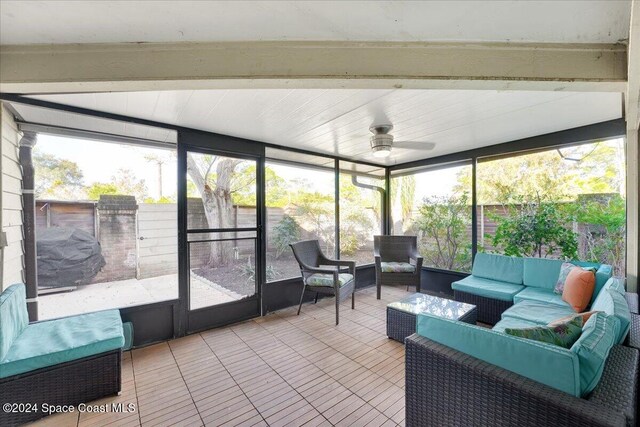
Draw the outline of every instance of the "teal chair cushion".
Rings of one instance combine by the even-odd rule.
[[[552,290],[544,288],[526,287],[526,288],[514,296],[514,303],[518,303],[524,301],[532,301],[541,302],[560,305],[565,306],[569,306],[566,302],[562,300],[562,295],[558,295]]]
[[[12,345],[28,325],[29,321],[26,304],[26,290],[24,284],[15,284],[8,287],[5,291],[0,294],[0,360],[4,359]]]
[[[608,286],[605,286],[591,306],[591,311],[601,311],[611,316],[615,316],[619,322],[616,339],[616,343],[620,344],[623,343],[630,329],[631,316],[628,304],[624,296],[619,291]]]
[[[523,259],[518,257],[511,257],[502,255],[481,253],[477,253],[473,262],[472,273],[474,277],[487,279],[519,285],[523,284]]]
[[[0,379],[26,372],[122,348],[125,342],[122,322],[118,310],[109,310],[30,324],[14,342],[5,358],[0,361]]]
[[[530,321],[514,318],[506,317],[494,325],[492,329],[497,332],[503,332],[507,328],[529,328],[539,326],[541,325],[537,323]]]
[[[615,338],[618,332],[619,322],[616,317],[607,315],[603,313],[596,313],[590,317],[584,326],[582,334],[576,343],[572,346],[571,351],[578,356],[580,363],[580,383],[581,395],[583,396],[591,392],[596,387],[600,380],[604,369],[605,363],[611,349],[615,344]]]
[[[520,302],[510,307],[502,313],[502,319],[510,318],[528,321],[539,324],[547,324],[551,322],[571,315],[575,315],[577,313],[568,305],[562,305],[528,300]]]
[[[332,274],[316,273],[309,276],[306,280],[306,284],[309,286],[334,287],[334,280]],[[353,275],[345,273],[340,273],[338,276],[339,287],[341,287],[353,279]]]
[[[481,278],[473,275],[452,283],[452,289],[463,292],[470,293],[475,295],[506,301],[513,301],[513,297],[525,288],[522,285],[518,285],[511,283],[502,282],[490,279]]]
[[[578,354],[558,346],[511,336],[489,329],[456,321],[449,320],[420,313],[417,317],[417,334],[476,358],[565,392],[575,396],[580,396],[580,380]]]
[[[553,290],[557,282],[560,272],[561,266],[564,261],[555,259],[535,258],[524,258],[524,273],[523,277],[525,286],[530,287],[540,288]]]
[[[401,262],[381,262],[381,272],[386,273],[414,273],[416,268],[417,267],[409,263]]]

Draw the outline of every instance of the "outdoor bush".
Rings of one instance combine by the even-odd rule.
[[[244,263],[237,267],[237,269],[241,276],[245,277],[249,283],[253,283],[255,280],[255,264],[251,261],[251,257],[248,257],[247,262],[248,263]],[[271,281],[275,280],[279,276],[279,272],[271,265],[266,265],[266,280]]]
[[[624,276],[625,266],[626,210],[626,202],[624,198],[615,192],[614,194],[602,194],[583,198],[569,207],[583,228],[579,250],[580,259],[610,264],[614,267],[614,274]]]
[[[504,206],[506,211],[505,215],[489,214],[496,223],[496,230],[492,238],[493,246],[501,249],[504,255],[524,257],[537,257],[544,258],[558,254],[567,259],[576,259],[578,255],[578,235],[569,228],[574,219],[568,210],[559,203],[548,200],[544,200],[539,196],[533,199],[522,196],[514,196]]]
[[[425,265],[449,270],[468,271],[471,267],[471,240],[467,230],[471,223],[470,206],[468,194],[464,192],[462,195],[436,196],[425,198],[419,209],[419,215],[414,225],[420,237],[420,253],[425,259]]]
[[[366,210],[358,209],[360,210],[351,209],[348,213],[341,218],[340,229],[340,250],[341,254],[350,256],[355,254],[361,248],[362,248],[370,237],[371,230],[374,226],[372,218]]]
[[[300,240],[301,230],[300,226],[294,218],[288,215],[286,215],[273,227],[273,236],[272,241],[276,251],[275,258],[277,259],[284,253],[290,250],[289,245],[299,240]]]

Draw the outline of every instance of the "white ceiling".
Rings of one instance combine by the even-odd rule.
[[[603,43],[614,43],[628,38],[631,1],[428,1],[422,2],[400,1],[134,1],[4,1],[0,2],[0,44],[209,41],[299,40],[370,41],[489,41],[512,42]]]
[[[486,146],[590,124],[622,117],[622,101],[619,93],[579,93],[557,92],[419,90],[267,89],[221,90],[42,95],[33,98],[177,125],[355,159],[375,161],[369,154],[369,125],[388,120],[396,127],[392,133],[396,139],[433,142],[437,145],[430,152],[396,148],[385,164],[394,164]]]

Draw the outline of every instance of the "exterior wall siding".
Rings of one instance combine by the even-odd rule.
[[[0,117],[1,121],[0,134],[1,146],[0,150],[1,164],[0,184],[1,200],[1,207],[0,212],[2,232],[6,233],[7,246],[0,249],[0,289],[3,290],[11,284],[24,281],[24,257],[23,234],[22,174],[19,162],[18,149],[21,136],[12,114],[4,106],[0,105]]]

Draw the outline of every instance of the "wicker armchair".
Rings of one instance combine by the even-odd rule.
[[[307,289],[316,293],[315,298],[316,303],[320,293],[324,294],[335,295],[336,317],[336,325],[339,325],[339,304],[350,295],[352,300],[350,308],[354,309],[355,299],[355,262],[351,261],[333,260],[326,257],[323,253],[317,240],[311,240],[294,243],[290,245],[293,251],[294,256],[299,264],[303,281],[303,288],[301,293],[300,304],[297,313],[299,316],[305,291]],[[348,273],[341,273],[340,266],[348,268]],[[325,267],[322,266],[332,266],[335,268]]]
[[[420,292],[421,268],[422,268],[423,258],[418,255],[417,246],[417,236],[374,236],[374,247],[375,267],[377,294],[377,300],[381,297],[381,285],[402,284],[409,286],[415,286],[416,292]]]

